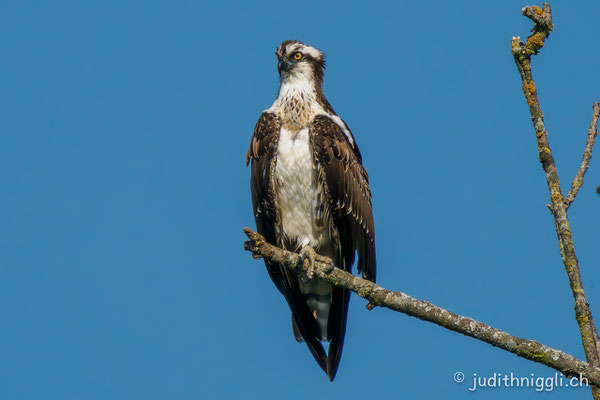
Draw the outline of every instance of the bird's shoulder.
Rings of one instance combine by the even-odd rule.
[[[251,159],[258,159],[274,152],[281,127],[281,119],[276,113],[270,110],[265,110],[260,116],[255,125],[253,133],[246,156],[246,164],[248,164]]]
[[[334,113],[321,113],[314,116],[309,128],[311,138],[317,150],[325,151],[328,154],[334,155],[339,159],[347,163],[362,162],[362,156],[353,136],[352,132],[344,120]],[[329,150],[333,150],[332,154]]]

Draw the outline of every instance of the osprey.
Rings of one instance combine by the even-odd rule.
[[[376,263],[371,196],[367,173],[362,164],[362,157],[351,131],[346,124],[334,111],[322,92],[322,87],[325,64],[324,54],[317,49],[295,40],[288,40],[281,43],[276,52],[280,82],[277,98],[271,107],[263,112],[256,124],[246,157],[246,165],[251,161],[251,189],[253,208],[257,229],[269,243],[288,250],[298,252],[314,266],[315,254],[331,257],[335,266],[350,272],[357,252],[358,256],[357,268],[364,278],[376,282]],[[313,278],[313,271],[300,276],[278,264],[265,260],[266,267],[272,281],[285,298],[291,310],[293,334],[296,340],[305,342],[318,363],[332,382],[338,369],[345,333],[350,292]],[[321,342],[329,342],[327,354]]]

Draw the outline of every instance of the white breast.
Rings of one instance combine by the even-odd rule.
[[[276,168],[277,193],[279,213],[282,225],[282,231],[286,238],[298,246],[310,245],[315,247],[318,241],[323,244],[324,227],[318,227],[315,223],[318,204],[320,200],[316,169],[314,164],[311,146],[309,140],[308,129],[306,128],[293,133],[285,129],[281,129],[278,145]]]

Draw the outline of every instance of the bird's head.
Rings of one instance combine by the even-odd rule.
[[[286,40],[280,45],[275,53],[278,59],[278,70],[281,80],[283,81],[289,78],[304,78],[313,79],[319,86],[322,84],[325,65],[325,56],[320,50],[296,40]]]

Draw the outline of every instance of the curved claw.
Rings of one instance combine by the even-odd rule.
[[[308,279],[312,279],[316,273],[316,263],[315,265],[316,257],[316,252],[313,247],[307,245],[302,248],[300,255],[302,258],[303,264],[305,267],[308,262],[307,268],[308,267],[307,275]]]

